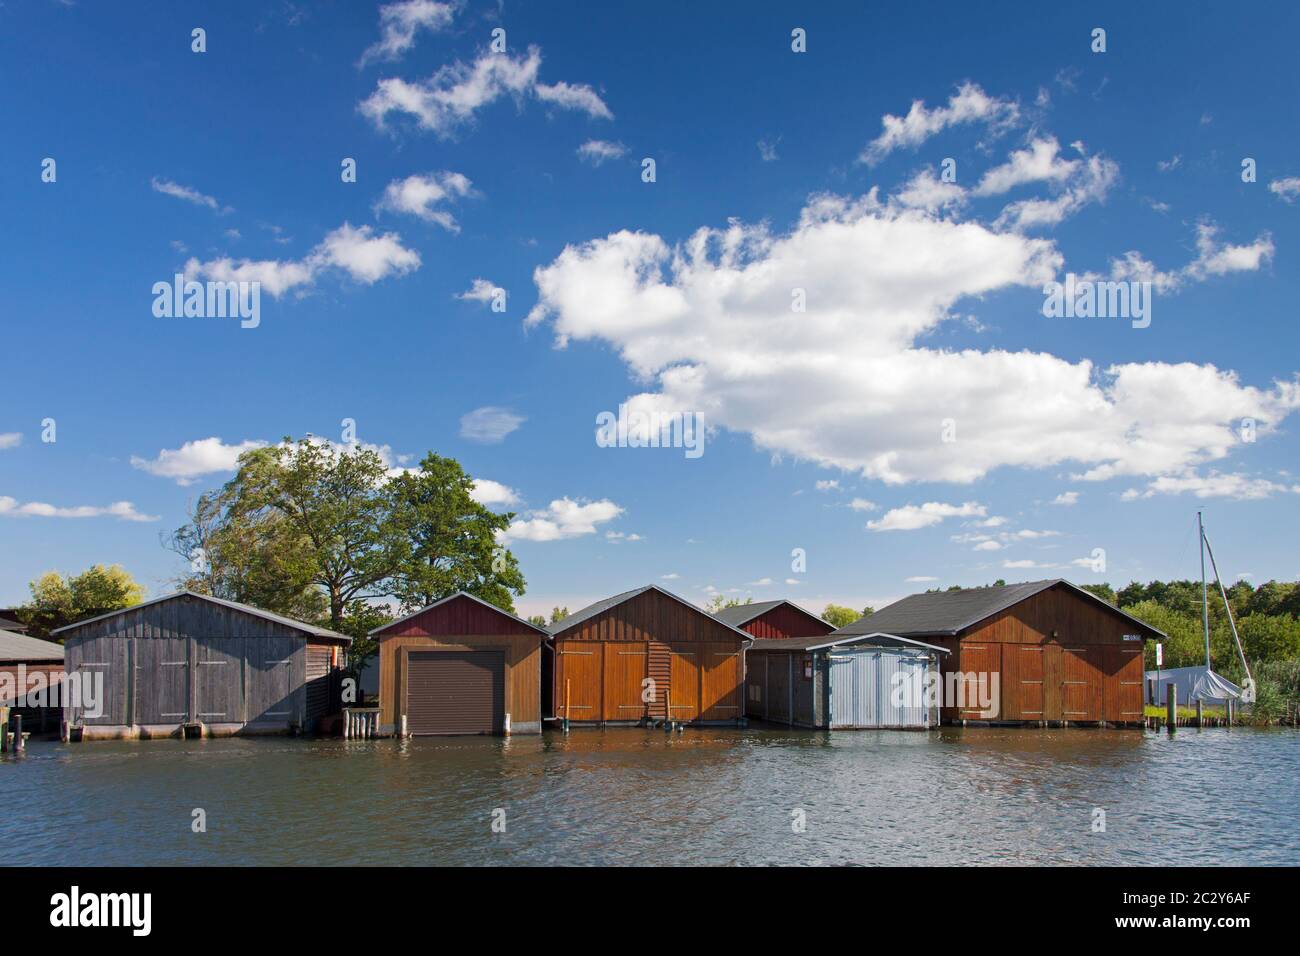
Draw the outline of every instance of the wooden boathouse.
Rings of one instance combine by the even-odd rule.
[[[321,719],[341,709],[335,697],[348,636],[242,604],[184,590],[53,631],[64,640],[66,674],[94,690],[66,703],[64,715],[70,737],[84,739],[315,732]]]
[[[40,732],[58,730],[62,708],[53,703],[64,675],[64,649],[63,645],[26,635],[15,621],[12,627],[3,626],[9,622],[0,620],[0,720],[8,720],[13,715],[22,715],[26,721],[27,730]]]
[[[922,593],[907,597],[833,633],[835,638],[877,631],[934,644],[950,652],[941,659],[945,696],[941,713],[943,721],[1051,725],[1074,724],[1141,725],[1143,717],[1143,642],[1166,636],[1091,593],[1061,578],[1019,584]]]
[[[597,602],[550,627],[555,658],[550,686],[554,716],[573,725],[632,724],[659,721],[704,724],[736,724],[744,721],[742,693],[744,648],[753,641],[750,635],[656,585],[647,585]]]
[[[713,617],[744,631],[759,641],[779,639],[820,637],[835,631],[835,626],[788,600],[779,599],[768,601],[736,605],[716,611]]]
[[[541,696],[541,661],[548,632],[463,591],[370,632],[379,644],[380,735],[540,734],[542,729]]]

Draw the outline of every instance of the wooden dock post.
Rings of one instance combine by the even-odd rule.
[[[1204,725],[1204,717],[1203,702],[1199,697],[1196,701],[1196,713],[1197,729],[1203,729]]]
[[[1177,685],[1171,682],[1167,686],[1166,698],[1167,718],[1167,726],[1168,732],[1171,736],[1175,733],[1177,720]]]
[[[1227,726],[1230,727],[1233,725],[1234,711],[1234,701],[1231,697],[1227,697],[1225,702],[1226,710],[1226,716]]]
[[[16,754],[24,751],[23,728],[22,729],[23,719],[21,714],[14,714],[14,750]]]
[[[566,678],[565,683],[564,716],[563,727],[563,731],[566,735],[569,731],[570,713],[570,679]]]
[[[5,707],[0,707],[0,753],[7,752],[9,748],[9,708]]]

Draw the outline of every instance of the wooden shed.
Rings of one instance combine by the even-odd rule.
[[[731,606],[715,612],[714,617],[746,632],[758,641],[821,637],[835,631],[835,626],[788,600],[779,599]]]
[[[380,735],[406,732],[411,735],[490,734],[540,734],[542,727],[541,698],[541,660],[547,632],[462,590],[370,633],[379,643]]]
[[[10,715],[20,714],[25,718],[27,731],[57,730],[61,718],[60,687],[64,672],[64,647],[56,643],[32,637],[19,630],[16,621],[13,629],[0,626],[0,713]]]
[[[938,725],[940,720],[937,704],[932,706],[925,695],[926,682],[939,671],[938,659],[947,652],[938,646],[882,633],[759,640],[746,652],[746,713],[752,718],[790,726],[815,729],[927,729]]]
[[[125,737],[214,736],[262,733],[313,732],[319,720],[340,709],[334,697],[348,636],[249,606],[183,590],[54,631],[64,639],[67,677],[87,688],[64,707],[71,736],[83,739]]]
[[[1166,635],[1062,578],[1011,585],[923,593],[907,597],[833,633],[833,637],[881,631],[934,644],[951,651],[942,661],[944,698],[941,713],[943,721],[1055,725],[1074,723],[1140,725],[1143,717],[1143,641]]]
[[[653,584],[599,601],[550,627],[555,658],[551,686],[554,716],[574,724],[633,724],[668,719],[678,723],[736,724],[744,721],[742,693],[745,648],[753,639],[742,630],[717,619],[691,603]]]

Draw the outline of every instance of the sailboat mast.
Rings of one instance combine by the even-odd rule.
[[[1202,512],[1198,511],[1197,515],[1198,521],[1198,533],[1200,552],[1200,559],[1202,582],[1203,614],[1203,624],[1205,648],[1205,657],[1207,669],[1211,667],[1210,652],[1210,641],[1208,617],[1208,603],[1205,560],[1205,537],[1203,525]]]

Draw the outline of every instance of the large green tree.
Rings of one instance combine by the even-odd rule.
[[[55,571],[48,572],[30,583],[31,599],[19,608],[19,617],[35,636],[44,638],[57,628],[141,603],[145,590],[119,565],[97,565],[79,574],[64,576]]]

